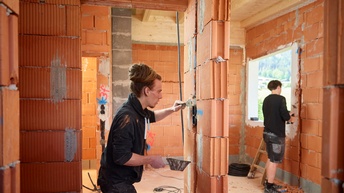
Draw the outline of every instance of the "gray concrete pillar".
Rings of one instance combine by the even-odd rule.
[[[128,77],[128,72],[129,68],[132,63],[132,54],[131,25],[131,21],[132,9],[126,9],[112,8],[111,12],[112,44],[112,88],[113,112],[115,113],[121,105],[127,98],[130,92],[129,85],[130,85],[130,81]]]

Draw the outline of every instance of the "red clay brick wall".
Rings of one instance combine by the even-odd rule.
[[[20,120],[20,180],[21,192],[78,192],[82,189],[81,178],[81,65],[81,31],[80,27],[81,17],[80,1],[67,1],[61,0],[41,2],[37,0],[27,1],[21,0],[20,4],[19,27],[19,74]]]
[[[302,91],[301,98],[301,122],[298,135],[291,141],[287,139],[286,156],[280,168],[284,170],[320,185],[321,175],[321,150],[322,118],[323,55],[324,50],[323,35],[324,5],[323,0],[318,0],[316,2],[284,15],[248,30],[246,36],[247,48],[246,46],[247,57],[253,59],[267,54],[276,50],[279,46],[288,44],[295,41],[299,42],[302,50],[301,57],[301,87]],[[246,127],[246,152],[250,157],[254,157],[262,135],[262,128],[256,128]]]
[[[229,110],[228,115],[224,116],[228,116],[229,124],[229,155],[231,156],[235,155],[239,155],[240,145],[240,139],[241,137],[240,132],[242,127],[242,123],[244,114],[243,109],[241,104],[243,91],[242,87],[245,86],[241,84],[243,81],[243,74],[245,66],[243,64],[243,49],[239,48],[234,48],[230,50],[230,57],[228,69],[228,77],[227,86],[228,100],[230,101],[228,105]]]
[[[10,1],[6,0],[7,1],[0,1],[0,192],[7,192],[20,193],[20,163],[19,159],[20,157],[19,153],[20,148],[19,125],[19,90],[9,90],[10,84],[17,84],[19,76],[18,67],[18,24],[19,4],[19,0]],[[13,10],[12,14],[7,10]],[[13,83],[10,79],[13,78]]]
[[[228,166],[228,157],[230,149],[236,150],[229,145],[235,142],[230,142],[229,131],[229,125],[237,123],[230,115],[231,107],[238,103],[234,99],[229,97],[228,88],[228,72],[231,70],[229,45],[229,30],[230,26],[229,17],[229,9],[230,1],[214,1],[210,0],[198,1],[193,0],[188,2],[188,8],[185,13],[184,35],[185,49],[184,56],[185,78],[184,89],[187,96],[191,97],[195,97],[197,110],[194,112],[197,119],[197,125],[193,125],[192,113],[192,109],[187,108],[185,118],[185,125],[186,129],[184,151],[184,159],[191,161],[184,174],[185,179],[190,179],[184,182],[184,191],[189,192],[228,192],[227,176]],[[232,93],[230,97],[232,97],[236,94]]]
[[[98,141],[96,135],[100,133],[96,133],[99,120],[96,113],[97,109],[97,103],[96,99],[97,93],[97,58],[89,58],[83,57],[82,60],[83,69],[82,86],[82,94],[83,92],[82,101],[82,129],[83,133],[82,138],[82,149],[83,169],[90,169],[92,164],[92,160],[96,160],[96,144],[100,142]],[[96,165],[92,168],[95,169]]]
[[[132,44],[132,53],[133,63],[144,63],[152,67],[156,72],[162,76],[162,93],[163,97],[155,108],[156,110],[173,106],[174,101],[180,99],[178,72],[178,55],[177,46],[152,45],[136,44]],[[159,122],[152,124],[147,136],[147,143],[152,147],[147,152],[148,155],[177,156],[183,156],[182,128],[181,123],[180,113],[175,113]],[[181,63],[181,79],[183,83],[183,66]],[[183,61],[183,47],[181,47],[181,61]]]
[[[111,88],[110,80],[111,76],[111,8],[104,6],[97,6],[81,5],[82,18],[81,22],[82,30],[82,37],[81,46],[83,61],[83,82],[82,111],[83,117],[82,121],[83,137],[82,157],[83,161],[83,169],[98,169],[102,152],[100,140],[100,119],[98,115],[100,111],[99,105],[96,100],[102,97],[107,101],[106,108],[108,117],[106,126],[110,125],[112,120],[112,112],[111,108],[112,104],[110,88]],[[88,66],[86,63],[88,61]]]

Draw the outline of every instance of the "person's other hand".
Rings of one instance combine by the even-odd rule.
[[[186,105],[185,102],[178,100],[177,99],[174,103],[173,107],[172,108],[174,112],[181,110],[179,109],[184,109]]]
[[[163,168],[165,165],[161,156],[151,156],[151,161],[150,165],[154,168]]]
[[[293,123],[295,121],[295,117],[293,116],[291,116],[289,122]]]

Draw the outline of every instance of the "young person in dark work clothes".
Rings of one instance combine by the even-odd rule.
[[[265,184],[264,193],[279,193],[282,187],[278,185],[274,184],[274,180],[278,164],[281,163],[284,157],[285,147],[285,127],[286,121],[293,122],[293,118],[287,109],[285,97],[281,96],[281,91],[282,83],[277,80],[273,80],[268,83],[268,88],[272,93],[264,99],[262,108],[264,117],[264,128],[263,137],[266,144],[266,149],[268,157],[266,168],[267,180]]]
[[[146,147],[146,136],[150,123],[158,121],[179,110],[183,107],[181,101],[176,101],[172,107],[154,111],[147,109],[147,107],[154,108],[162,97],[162,83],[161,76],[148,66],[144,64],[133,64],[129,70],[129,77],[131,81],[130,87],[131,91],[127,101],[121,106],[113,120],[108,138],[107,145],[102,155],[101,162],[101,166],[99,170],[98,183],[103,193],[136,193],[133,183],[140,181],[143,173],[143,165],[149,164],[154,168],[161,168],[165,166],[161,156],[148,156],[143,154]]]

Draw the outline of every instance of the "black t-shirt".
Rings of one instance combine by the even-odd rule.
[[[111,126],[106,149],[106,156],[105,161],[102,155],[100,174],[105,181],[112,184],[124,182],[135,183],[141,180],[143,170],[143,166],[128,166],[122,165],[131,159],[133,153],[144,155],[144,151],[146,146],[146,140],[144,139],[145,131],[145,119],[155,123],[155,117],[154,112],[147,109],[142,110],[142,105],[134,94],[130,94],[127,101],[122,106],[116,114]]]
[[[270,132],[280,137],[285,137],[285,122],[289,120],[290,119],[290,115],[288,110],[287,110],[285,97],[275,94],[271,94],[265,98],[263,102],[263,107],[262,107],[264,118],[264,132]]]

